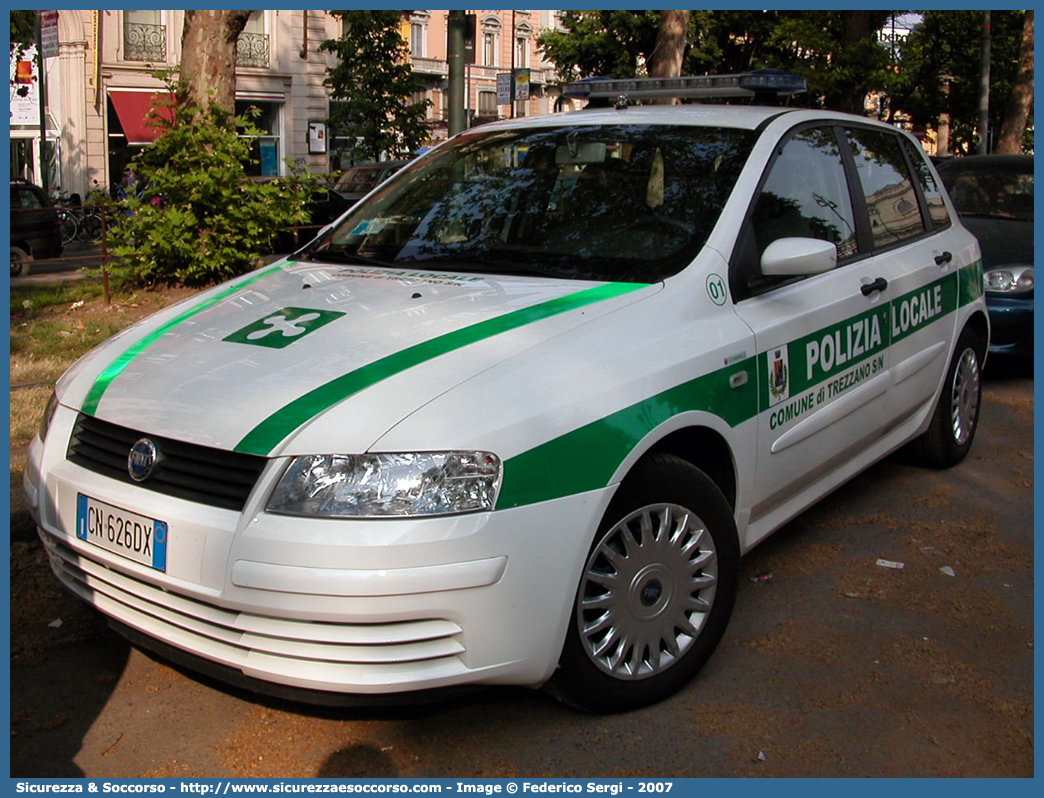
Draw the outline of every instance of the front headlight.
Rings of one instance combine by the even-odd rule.
[[[369,518],[434,516],[493,510],[501,479],[501,460],[495,455],[484,452],[433,452],[425,453],[302,456],[293,458],[269,499],[267,510],[273,513],[320,517],[349,518]]]
[[[985,272],[985,290],[990,293],[1011,294],[1021,294],[1031,292],[1034,286],[1034,279],[1033,266],[1018,264],[993,268]]]
[[[58,401],[56,392],[52,392],[46,407],[38,430],[38,434],[41,442],[45,442],[47,433],[58,407]]]

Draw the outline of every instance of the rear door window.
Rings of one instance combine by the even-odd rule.
[[[859,128],[849,128],[846,132],[869,216],[873,251],[881,250],[923,234],[926,230],[913,181],[903,154],[899,137],[886,132]]]

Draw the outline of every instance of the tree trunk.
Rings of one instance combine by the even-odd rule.
[[[650,77],[680,77],[686,43],[691,10],[663,10],[655,47],[649,59],[648,72]]]
[[[234,113],[236,52],[237,41],[251,14],[250,10],[186,10],[182,37],[182,58],[181,71],[183,99],[205,108],[212,104],[220,107],[230,114]]]
[[[686,44],[691,11],[685,10],[663,10],[655,46],[648,61],[648,73],[650,77],[680,77]],[[678,101],[674,99],[655,100],[655,104],[672,104]]]
[[[870,11],[860,10],[841,10],[842,29],[839,54],[842,58],[852,50],[858,52],[864,49],[875,32],[874,21]],[[866,88],[859,79],[855,79],[832,99],[834,101],[828,106],[835,110],[860,115],[865,114],[864,103]]]
[[[1017,154],[1022,152],[1024,138],[1030,112],[1033,105],[1034,77],[1034,10],[1026,10],[1025,16],[1017,75],[1002,123],[1000,135],[996,148],[996,153]]]

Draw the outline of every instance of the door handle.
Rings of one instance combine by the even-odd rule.
[[[878,277],[874,281],[861,285],[861,291],[864,296],[869,296],[873,293],[883,291],[887,288],[888,283],[886,279],[882,277]]]
[[[942,254],[935,256],[934,260],[936,264],[941,266],[948,263],[952,261],[953,254],[945,250]]]

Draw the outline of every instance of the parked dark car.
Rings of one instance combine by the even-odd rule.
[[[281,232],[274,245],[277,252],[295,251],[315,237],[321,228],[334,221],[346,210],[354,204],[356,200],[348,198],[340,192],[322,185],[317,185],[313,191],[307,205],[309,219],[306,223],[299,225],[296,232],[292,229]]]
[[[277,252],[287,252],[296,250],[314,238],[321,228],[334,221],[381,182],[409,162],[401,160],[361,164],[351,167],[329,185],[316,185],[308,204],[309,222],[298,226],[296,237],[292,228],[280,234],[274,246]]]
[[[1034,157],[993,155],[949,159],[936,167],[964,225],[978,239],[982,254],[982,267],[986,277],[986,300],[990,313],[990,354],[1033,357],[1034,347]]]
[[[335,181],[333,188],[353,204],[367,194],[375,187],[407,164],[407,160],[389,161],[359,164],[350,168]]]
[[[1033,250],[1034,230],[1033,155],[985,155],[949,159],[937,167],[964,225],[978,238],[982,252],[986,287],[986,299],[991,322],[990,354],[1031,357],[1033,352],[1033,315],[1034,293]]]
[[[41,188],[26,181],[11,179],[10,232],[11,276],[16,277],[28,272],[30,260],[57,257],[61,255],[63,248],[58,215],[48,197]]]

